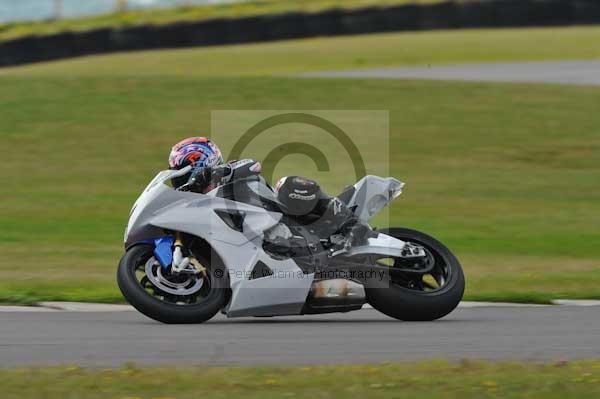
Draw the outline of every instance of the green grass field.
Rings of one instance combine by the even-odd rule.
[[[141,369],[131,366],[119,369],[95,370],[67,367],[57,368],[0,370],[4,399],[64,399],[69,398],[88,399],[103,398],[156,399],[229,398],[233,397],[262,398],[382,398],[430,398],[435,397],[468,399],[507,398],[564,398],[591,399],[600,396],[600,363],[589,361],[566,363],[562,362],[541,364],[531,363],[495,363],[466,361],[455,363],[432,361],[407,364],[386,363],[369,365],[272,368],[267,367],[247,368],[223,368],[193,367],[182,369]]]
[[[600,28],[588,28],[412,33],[295,41],[245,46],[119,54],[0,70],[0,146],[3,177],[0,189],[0,301],[27,303],[42,299],[104,301],[121,301],[113,274],[122,251],[122,235],[131,204],[156,171],[163,168],[171,145],[183,137],[210,131],[209,111],[223,109],[386,109],[390,111],[390,173],[408,183],[405,194],[392,206],[392,224],[425,230],[448,244],[463,262],[467,277],[467,298],[541,302],[560,297],[600,298],[600,113],[600,88],[542,85],[375,80],[309,79],[281,76],[315,69],[403,64],[535,59],[600,58]],[[296,156],[283,169],[313,175],[315,166]],[[324,177],[323,185],[334,193],[354,177]],[[372,154],[383,149],[369,147],[368,135],[362,150]]]

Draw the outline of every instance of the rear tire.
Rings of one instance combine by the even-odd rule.
[[[211,290],[201,303],[181,305],[166,302],[152,296],[140,285],[135,273],[140,264],[145,262],[153,256],[153,245],[137,245],[127,250],[120,262],[117,273],[117,282],[122,293],[128,302],[144,315],[158,321],[169,324],[182,324],[201,323],[210,319],[226,304],[229,298],[229,285],[226,272],[221,264],[216,264],[217,256],[210,256],[211,260]],[[199,261],[206,262],[206,260],[195,254]],[[221,270],[216,273],[215,270]]]
[[[454,310],[462,299],[465,285],[465,278],[460,263],[447,247],[429,235],[414,230],[403,228],[389,228],[380,232],[402,240],[418,244],[423,246],[436,255],[435,257],[443,261],[449,271],[448,280],[441,288],[431,291],[421,291],[399,285],[388,276],[388,280],[382,285],[381,281],[374,283],[367,283],[366,288],[367,301],[377,310],[393,318],[406,321],[432,321],[445,316]]]

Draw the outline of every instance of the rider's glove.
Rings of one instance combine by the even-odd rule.
[[[248,159],[240,161],[234,161],[224,164],[211,167],[205,167],[194,169],[184,189],[196,192],[202,192],[208,187],[212,185],[219,186],[230,182],[237,179],[241,179],[249,177],[253,175],[258,175],[261,170],[261,164],[253,159]]]
[[[185,186],[189,191],[195,191],[200,192],[206,187],[210,184],[210,180],[212,172],[212,167],[204,167],[202,168],[198,168],[193,170],[187,183]]]
[[[226,164],[212,167],[204,167],[193,170],[191,175],[186,185],[191,191],[201,192],[212,184],[220,185],[227,181],[232,172],[230,166]]]

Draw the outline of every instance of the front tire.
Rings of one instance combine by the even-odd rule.
[[[145,264],[153,255],[153,245],[137,245],[127,250],[120,262],[117,273],[117,280],[119,288],[128,302],[144,315],[158,321],[169,324],[182,324],[201,323],[210,319],[226,304],[229,298],[229,287],[227,276],[222,266],[216,264],[217,256],[207,256],[211,259],[209,272],[210,284],[210,290],[200,302],[192,304],[185,304],[171,303],[160,299],[152,295],[142,286],[136,274],[140,272],[140,266]],[[196,256],[204,265],[209,264],[207,257]],[[216,274],[215,270],[220,270]]]
[[[406,274],[399,272],[390,272],[385,282],[367,283],[366,288],[367,301],[377,310],[393,318],[406,321],[432,321],[445,316],[456,308],[463,297],[465,285],[464,275],[460,263],[447,247],[437,240],[430,236],[414,230],[403,228],[389,228],[380,232],[401,240],[422,246],[434,257],[439,272],[447,273],[447,277],[440,277],[439,281],[443,281],[443,285],[436,287],[424,281],[418,281],[424,277],[417,274]]]

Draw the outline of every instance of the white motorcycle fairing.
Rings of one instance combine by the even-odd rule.
[[[268,211],[261,207],[217,197],[214,192],[203,194],[178,191],[166,184],[171,179],[189,172],[188,168],[178,171],[161,171],[149,184],[133,206],[125,235],[125,247],[129,248],[139,243],[148,243],[165,235],[165,231],[181,232],[205,239],[223,263],[228,273],[232,295],[229,303],[224,310],[228,317],[290,315],[301,314],[314,280],[314,274],[307,274],[291,259],[277,260],[263,250],[264,232],[279,223],[283,215],[278,212]],[[400,194],[403,184],[395,179],[366,176],[357,183],[349,205],[354,206],[356,215],[365,222]],[[344,255],[373,254],[388,256],[400,256],[405,245],[402,241],[380,233],[377,238],[370,238],[367,245],[352,248]],[[239,231],[229,226],[217,212],[243,213],[243,226]],[[262,262],[273,272],[270,276],[251,279],[252,272]]]
[[[401,194],[405,184],[392,177],[384,178],[371,175],[367,175],[355,184],[353,193],[347,205],[351,208],[356,207],[354,211],[355,215],[364,223],[366,223],[382,210],[384,207]]]

